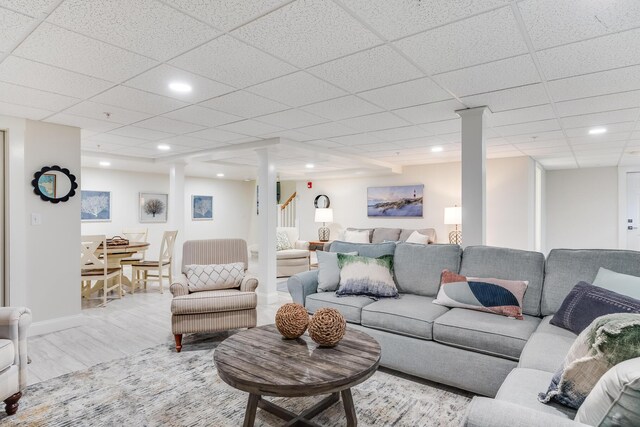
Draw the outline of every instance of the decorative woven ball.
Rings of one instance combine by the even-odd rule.
[[[320,308],[315,313],[309,322],[309,334],[312,339],[321,346],[332,347],[336,345],[344,336],[346,328],[346,322],[344,317],[338,310],[331,308]]]
[[[275,322],[277,329],[285,338],[292,339],[300,337],[307,329],[309,322],[309,316],[304,306],[296,303],[287,303],[280,307],[276,313]]]

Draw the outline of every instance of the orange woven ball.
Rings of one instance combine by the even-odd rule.
[[[336,345],[344,336],[346,329],[346,320],[338,310],[331,308],[320,308],[315,313],[309,322],[309,326],[308,328],[310,337],[321,346],[332,347]]]
[[[306,330],[309,323],[309,316],[306,310],[302,305],[295,303],[287,303],[280,307],[276,313],[275,322],[277,329],[285,338],[292,339],[300,337]]]

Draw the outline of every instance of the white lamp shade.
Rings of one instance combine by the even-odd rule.
[[[461,207],[446,207],[444,213],[444,225],[461,225]]]
[[[332,222],[333,220],[333,209],[331,208],[317,208],[315,211],[315,222],[317,223],[321,223]]]

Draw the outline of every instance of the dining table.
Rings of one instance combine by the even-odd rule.
[[[130,258],[137,253],[146,251],[150,245],[148,242],[129,242],[126,244],[111,244],[107,243],[107,268],[122,268],[122,260]],[[122,277],[122,285],[128,287],[130,291],[132,287],[131,280],[123,274]],[[102,247],[99,247],[99,251],[102,252]],[[112,281],[117,279],[109,279]]]

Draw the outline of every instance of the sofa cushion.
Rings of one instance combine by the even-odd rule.
[[[403,294],[397,299],[386,299],[375,302],[366,306],[362,310],[362,317],[361,324],[364,326],[422,339],[431,340],[432,336],[433,321],[448,311],[446,307],[439,306],[435,304],[432,304],[433,298],[409,294]]]
[[[481,246],[465,247],[459,273],[464,276],[479,277],[487,277],[510,280],[529,281],[523,300],[523,313],[532,316],[538,316],[540,312],[540,300],[543,282],[545,261],[543,253],[522,250]]]
[[[14,345],[12,341],[7,339],[0,339],[0,372],[14,364],[15,358],[15,350]]]
[[[531,409],[565,418],[574,419],[576,411],[556,403],[544,404],[538,401],[538,393],[546,388],[551,380],[553,373],[533,369],[517,368],[511,371],[501,386],[495,398],[495,399],[510,402]]]
[[[203,291],[174,297],[171,304],[171,313],[175,315],[194,314],[233,311],[248,309],[255,309],[257,304],[257,294],[254,292],[244,292],[228,289],[229,290],[209,291]]]
[[[348,231],[368,231],[369,233],[369,242],[372,242],[372,240],[374,229],[372,228],[353,228],[349,227],[344,231],[343,235]]]
[[[541,311],[544,316],[555,313],[558,309],[567,295],[576,284],[581,281],[592,283],[601,267],[620,273],[635,276],[640,276],[640,252],[621,250],[593,249],[552,249],[548,255],[545,267],[545,277],[541,303]]]
[[[287,249],[285,250],[276,251],[276,258],[280,260],[281,259],[309,258],[309,251],[301,249]]]
[[[555,334],[540,332],[534,332],[526,344],[521,354],[518,366],[524,368],[540,370],[551,373],[554,373],[562,363],[576,337],[570,338]]]
[[[374,302],[374,300],[365,296],[353,296],[337,297],[335,293],[324,292],[306,296],[305,306],[308,312],[312,314],[320,308],[327,307],[337,309],[345,318],[347,322],[361,324],[361,314],[362,308]]]
[[[458,308],[454,308],[436,319],[433,328],[433,339],[441,343],[514,360],[518,359],[527,341],[540,322],[539,318],[525,315],[523,320],[517,320],[493,314]]]
[[[406,241],[409,236],[415,231],[419,232],[420,234],[427,235],[430,243],[436,243],[436,234],[435,229],[431,228],[426,229],[402,229],[399,236],[398,240],[402,241]]]
[[[538,326],[536,332],[546,333],[556,335],[573,340],[578,336],[575,333],[560,327],[551,324],[550,322],[553,317],[554,316],[550,315],[544,317]]]
[[[394,265],[396,280],[400,292],[432,297],[437,294],[440,284],[441,273],[445,268],[456,273],[459,269],[462,251],[458,245],[422,245],[399,243],[396,247],[394,259]]]
[[[339,241],[335,241],[330,244],[329,251],[332,252],[347,253],[352,252],[356,252],[361,256],[375,258],[385,255],[393,255],[397,245],[393,242],[373,244],[365,243],[354,243]]]
[[[385,241],[385,240],[390,241],[398,241],[400,236],[401,228],[374,228],[371,243],[381,243]]]

